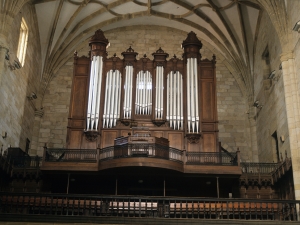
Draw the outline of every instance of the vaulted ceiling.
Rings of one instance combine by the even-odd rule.
[[[244,94],[249,95],[253,90],[253,81],[251,72],[253,65],[253,58],[256,42],[257,32],[260,22],[262,11],[259,3],[255,0],[35,0],[34,2],[37,15],[44,66],[44,79],[46,84],[50,80],[53,73],[63,65],[77,46],[85,40],[92,36],[97,29],[102,29],[104,32],[111,29],[120,27],[136,25],[155,25],[171,27],[182,30],[187,32],[194,31],[201,40],[209,44],[221,54],[223,58],[227,60],[237,75],[236,79],[244,90]]]

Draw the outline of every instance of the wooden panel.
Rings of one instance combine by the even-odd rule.
[[[205,68],[206,69],[202,69],[201,72],[201,77],[204,78],[213,78],[214,76],[213,69],[209,69]]]
[[[202,126],[202,131],[212,131],[216,130],[214,129],[215,125],[216,124],[210,123],[209,124],[203,123]]]
[[[132,131],[130,130],[122,130],[121,132],[121,136],[126,137],[130,134],[127,133],[131,133],[132,135]]]
[[[201,145],[200,141],[197,143],[189,143],[188,141],[187,146],[187,151],[190,152],[200,152],[201,150]]]
[[[76,68],[76,76],[81,75],[87,75],[88,73],[89,68],[85,65],[84,64],[82,65],[77,65]]]
[[[84,124],[85,120],[79,120],[73,119],[72,122],[72,127],[75,128],[84,128]]]
[[[173,132],[175,133],[171,132],[173,133],[168,133],[169,145],[170,147],[175,148],[181,150],[183,149],[183,134],[178,132],[177,133]]]
[[[215,152],[216,150],[216,141],[215,134],[213,133],[203,133],[203,151],[206,152]]]
[[[73,96],[72,109],[72,113],[71,117],[83,118],[85,114],[86,108],[86,98],[85,100],[87,85],[87,77],[75,77],[73,82],[74,82]]]
[[[81,130],[72,130],[70,131],[70,135],[69,139],[70,141],[69,148],[72,149],[78,149],[81,145],[82,135],[83,137],[83,131]]]
[[[203,99],[202,100],[202,114],[203,120],[213,120],[214,118],[214,103],[213,82],[209,81],[202,81],[201,87]]]
[[[86,139],[85,135],[83,135],[83,139],[81,145],[81,149],[95,149],[99,146],[98,144],[99,140],[98,142],[99,136],[98,139],[95,141],[90,141],[87,139]]]
[[[112,131],[106,131],[106,130],[102,132],[102,148],[103,148],[107,147],[112,146],[114,145],[114,141],[117,137],[117,132],[116,130]]]
[[[157,138],[163,137],[163,132],[161,131],[154,131],[153,134],[154,137],[159,137]]]

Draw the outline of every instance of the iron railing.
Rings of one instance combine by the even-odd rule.
[[[236,159],[236,153],[230,153],[230,154],[223,152],[188,152],[186,153],[186,157],[187,159],[186,164],[195,165],[207,164],[220,165],[238,165],[238,163]]]
[[[235,199],[192,198],[172,197],[149,197],[127,196],[102,196],[80,195],[25,193],[0,193],[0,214],[42,215],[86,217],[93,216],[99,217],[103,216],[108,217],[153,217],[174,218],[214,219],[262,220],[297,221],[299,213],[300,201],[288,200]]]
[[[245,162],[241,162],[240,165],[241,165],[242,173],[260,174],[270,174],[280,165],[277,163],[261,163]]]
[[[67,162],[86,162],[95,163],[97,162],[98,150],[96,149],[55,149],[47,148],[45,152],[45,161],[52,162],[62,162],[60,161]]]
[[[36,156],[13,156],[11,157],[10,158],[11,162],[13,166],[13,168],[39,168],[42,164],[42,157]]]

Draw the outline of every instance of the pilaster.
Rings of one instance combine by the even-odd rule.
[[[300,128],[300,116],[299,111],[300,107],[299,96],[299,91],[297,85],[299,82],[298,78],[295,72],[295,61],[293,52],[288,52],[281,55],[282,69],[284,89],[286,107],[288,128],[289,133],[290,145],[290,151],[293,168],[293,172],[295,192],[295,196],[296,200],[300,200]]]

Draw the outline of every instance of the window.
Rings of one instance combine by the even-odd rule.
[[[28,28],[24,18],[22,18],[20,30],[19,42],[18,47],[17,56],[22,66],[24,66],[26,50],[27,46],[28,32]]]

